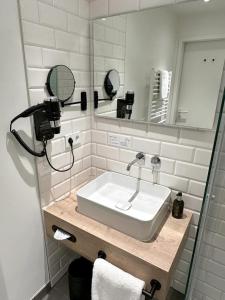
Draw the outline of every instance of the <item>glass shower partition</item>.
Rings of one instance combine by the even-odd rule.
[[[220,300],[225,299],[225,109],[224,105],[225,99],[224,83],[223,88],[220,92],[221,97],[221,107],[218,116],[218,122],[209,170],[204,197],[197,234],[189,273],[188,282],[185,295],[185,300]]]

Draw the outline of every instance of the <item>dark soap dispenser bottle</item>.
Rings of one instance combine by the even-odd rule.
[[[177,219],[182,219],[183,215],[184,206],[184,202],[182,198],[182,194],[180,191],[178,194],[177,192],[176,198],[173,203],[172,214],[173,217]]]

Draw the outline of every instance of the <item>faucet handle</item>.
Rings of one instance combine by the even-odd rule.
[[[151,159],[152,169],[155,170],[159,170],[161,166],[161,160],[158,155],[154,155]]]
[[[138,154],[137,152],[136,158],[140,160],[143,160],[141,159],[145,160],[145,154],[143,152],[139,152]]]

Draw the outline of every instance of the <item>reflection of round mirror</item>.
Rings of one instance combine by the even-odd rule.
[[[119,72],[117,70],[113,69],[108,72],[105,78],[104,85],[105,90],[108,96],[112,99],[117,93],[120,87],[120,79]]]
[[[72,96],[74,92],[75,88],[75,80],[72,71],[66,66],[62,65],[59,65],[52,67],[48,74],[46,86],[50,96],[55,96],[60,100],[64,102],[70,99]]]

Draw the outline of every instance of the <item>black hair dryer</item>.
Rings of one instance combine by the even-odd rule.
[[[125,119],[131,119],[132,112],[133,108],[134,100],[134,92],[132,91],[127,91],[125,99],[125,103],[126,107],[125,112]]]
[[[125,94],[125,99],[118,99],[117,102],[117,118],[130,119],[131,119],[132,111],[133,111],[134,99],[135,95],[133,91],[127,91],[126,96]]]
[[[12,128],[13,123],[20,118],[24,118],[28,117],[33,116],[34,124],[35,129],[36,139],[46,144],[48,140],[51,140],[55,134],[60,134],[60,120],[61,114],[60,103],[57,97],[51,97],[42,103],[30,107],[15,117],[11,122],[10,127],[10,131],[23,148],[27,151],[32,155],[37,157],[41,157],[46,155],[46,147],[43,147],[43,150],[39,153],[31,149],[24,141],[16,130]]]

